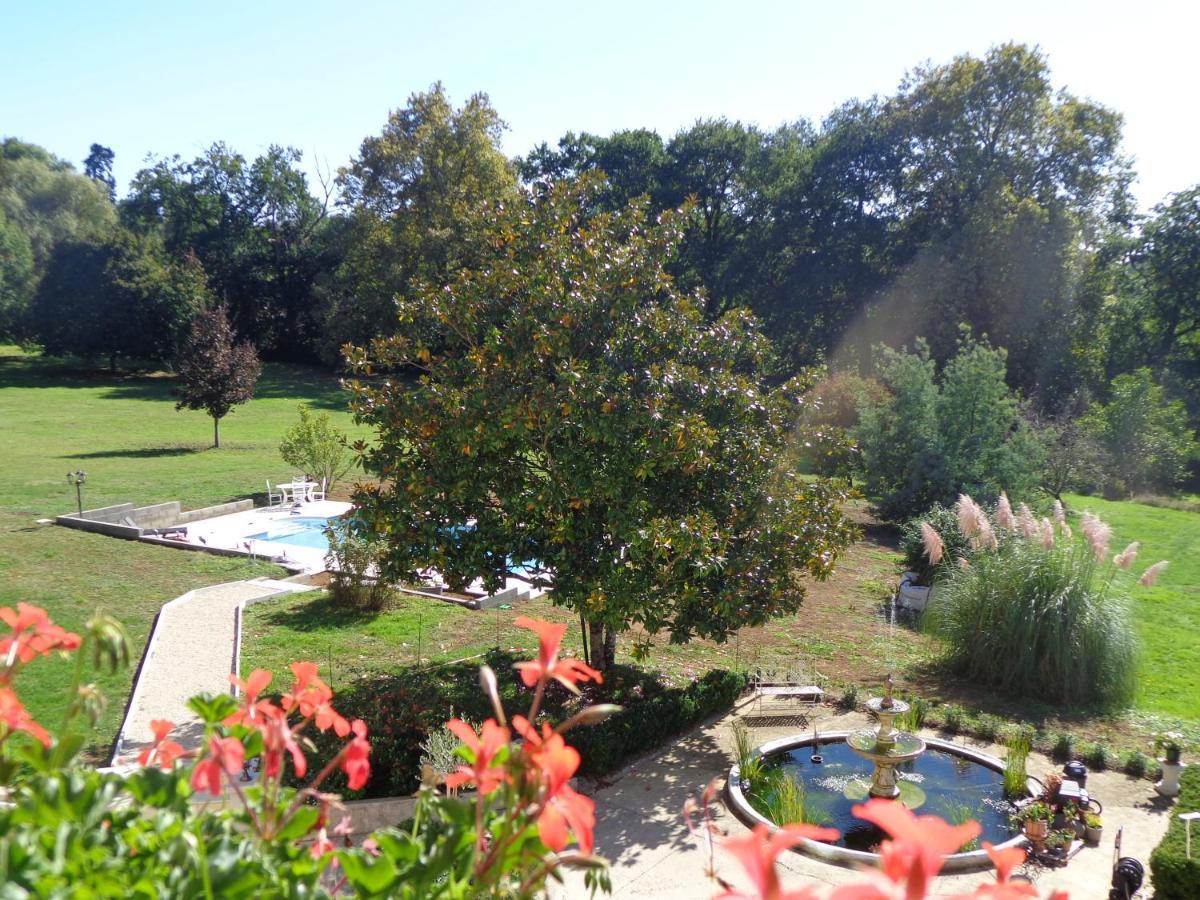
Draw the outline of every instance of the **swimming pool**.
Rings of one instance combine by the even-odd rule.
[[[294,517],[277,523],[266,531],[246,536],[245,540],[257,540],[323,550],[329,550],[326,528],[335,517],[325,518],[317,517]]]

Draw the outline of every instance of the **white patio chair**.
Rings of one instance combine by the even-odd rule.
[[[318,483],[313,483],[308,492],[309,499],[313,501],[322,501],[326,499],[326,487],[325,480],[323,479]]]
[[[310,499],[309,495],[310,483],[304,476],[292,479],[291,491],[293,502],[306,502]]]
[[[283,492],[276,493],[272,490],[272,486],[270,480],[266,479],[268,505],[269,507],[283,504],[285,498]]]

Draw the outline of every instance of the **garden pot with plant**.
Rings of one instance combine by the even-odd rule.
[[[1054,860],[1065,861],[1071,847],[1075,839],[1073,831],[1064,830],[1050,832],[1045,842],[1046,851]]]
[[[1050,809],[1045,803],[1035,802],[1022,807],[1015,815],[1015,820],[1020,824],[1025,835],[1031,842],[1037,844],[1046,840],[1049,830]]]
[[[1161,796],[1174,797],[1179,793],[1179,778],[1185,766],[1181,761],[1181,743],[1182,735],[1176,732],[1167,732],[1155,737],[1154,747],[1162,772],[1160,780],[1155,784],[1155,789]]]
[[[1087,842],[1094,845],[1099,843],[1102,838],[1102,820],[1100,815],[1088,812],[1085,816],[1085,838]]]

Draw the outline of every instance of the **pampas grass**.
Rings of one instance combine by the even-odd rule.
[[[968,568],[942,568],[934,602],[927,608],[923,621],[926,628],[946,642],[945,662],[950,670],[978,684],[989,686],[1012,696],[1035,697],[1062,704],[1079,703],[1125,704],[1133,697],[1136,662],[1136,644],[1126,598],[1111,586],[1116,566],[1108,558],[1108,526],[1093,517],[1086,518],[1086,541],[1056,540],[1049,518],[1035,526],[1026,508],[1022,507],[1017,520],[1024,536],[1005,541],[991,552],[973,552]],[[988,533],[979,510],[968,497],[959,506],[960,520],[967,523],[975,535]]]

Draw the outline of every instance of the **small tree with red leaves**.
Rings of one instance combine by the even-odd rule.
[[[177,359],[177,367],[182,384],[176,409],[204,410],[213,418],[214,447],[220,447],[219,422],[232,408],[253,398],[254,390],[261,371],[261,363],[253,346],[246,342],[237,343],[224,307],[219,306],[199,314],[193,322],[190,332],[180,347]]]

